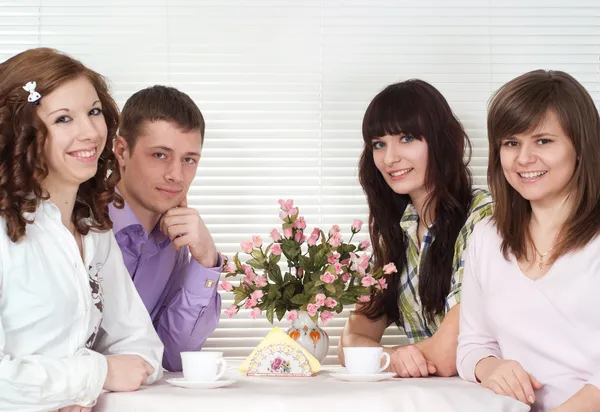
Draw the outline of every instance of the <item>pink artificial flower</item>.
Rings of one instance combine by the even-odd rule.
[[[280,232],[276,229],[273,229],[270,233],[270,237],[272,238],[274,242],[280,241],[282,237]]]
[[[280,211],[279,214],[279,216],[281,220],[285,220],[287,218],[288,214],[288,212],[286,211]]]
[[[338,262],[339,262],[339,260],[340,254],[336,252],[332,252],[332,254],[328,256],[328,263],[330,264],[334,264]]]
[[[310,246],[315,246],[317,242],[318,238],[319,237],[315,236],[312,235],[308,238],[307,243]]]
[[[359,245],[359,249],[362,250],[364,250],[370,247],[371,245],[371,243],[367,240],[363,240]]]
[[[222,289],[228,292],[231,292],[233,289],[233,287],[231,283],[225,280],[224,279],[221,283],[221,285]]]
[[[255,319],[261,314],[261,310],[257,307],[254,307],[250,313],[249,316],[251,319]]]
[[[318,228],[314,228],[311,234],[311,236],[315,236],[316,238],[320,237],[321,233],[321,230]]]
[[[333,225],[329,232],[329,236],[334,236],[335,234],[340,232],[340,228],[339,225]]]
[[[296,220],[293,225],[293,227],[297,229],[304,230],[306,227],[306,222],[304,217],[300,216],[296,219]]]
[[[264,276],[256,276],[254,280],[255,285],[260,288],[261,288],[265,287],[268,283],[267,278]]]
[[[371,299],[372,298],[368,295],[361,295],[359,298],[359,302],[364,303],[366,303],[370,301]]]
[[[343,274],[341,278],[344,283],[348,282],[349,279],[350,281],[351,275],[352,274],[346,273],[344,274]]]
[[[296,274],[298,278],[302,278],[303,274],[303,269],[301,268],[297,268],[296,273]]]
[[[325,306],[327,306],[329,308],[333,308],[337,306],[338,302],[334,299],[330,297],[328,297],[325,301]]]
[[[271,252],[272,254],[277,256],[281,255],[282,252],[281,247],[279,244],[273,244],[273,245],[271,248]]]
[[[252,236],[252,244],[255,248],[259,248],[261,247],[263,243],[261,237],[259,236]]]
[[[255,280],[256,276],[256,275],[250,266],[244,264],[242,265],[245,275],[246,275],[243,280],[244,283],[250,284]]]
[[[379,285],[380,285],[382,289],[387,289],[387,282],[385,278],[381,278],[380,280],[379,278]]]
[[[288,215],[291,216],[293,216],[297,214],[298,213],[298,209],[296,208],[290,208],[288,211]]]
[[[353,224],[352,222],[351,230],[354,232],[358,232],[361,230],[363,223],[364,222],[358,219],[354,219]]]
[[[306,236],[303,235],[302,231],[297,231],[295,234],[294,240],[298,243],[302,243],[306,240]]]
[[[358,262],[358,269],[359,273],[364,274],[369,265],[369,262],[370,256],[367,254],[361,256]]]
[[[397,269],[394,263],[389,263],[383,266],[383,272],[387,275],[398,272],[397,271]]]
[[[293,233],[292,228],[286,228],[284,231],[284,237],[288,239],[291,239],[293,237]]]
[[[329,240],[329,244],[333,247],[336,248],[341,245],[342,241],[342,237],[339,233],[335,233]]]
[[[235,264],[236,263],[230,262],[224,267],[224,271],[228,273],[236,273],[237,269],[237,268]]]
[[[333,265],[336,273],[337,274],[339,275],[342,271],[342,264],[338,262],[337,263],[333,263],[335,264]]]
[[[253,249],[253,245],[251,241],[245,241],[247,242],[242,242],[240,245],[242,249],[245,253],[249,254],[251,253]]]
[[[310,303],[307,306],[307,310],[308,314],[312,317],[313,316],[316,314],[319,308],[317,305]]]
[[[238,311],[239,309],[235,304],[224,311],[227,315],[230,320]]]
[[[329,272],[325,272],[324,274],[320,276],[320,280],[325,283],[327,284],[331,284],[332,283],[336,280],[336,276],[332,274]]]
[[[264,295],[263,291],[261,290],[255,290],[251,295],[251,299],[256,300],[257,300],[263,297]]]
[[[257,304],[258,303],[257,300],[250,298],[246,300],[244,307],[247,309],[249,309],[255,307]]]
[[[323,306],[325,304],[326,296],[325,294],[320,293],[315,296],[315,304],[319,307]]]
[[[367,287],[369,287],[378,284],[378,282],[376,279],[369,275],[365,276],[364,276],[361,281],[362,286]]]
[[[328,321],[334,317],[334,315],[332,312],[328,311],[323,311],[320,317],[323,325],[325,325]]]
[[[289,312],[286,319],[292,322],[298,319],[298,312],[295,310],[293,310]]]
[[[280,205],[282,210],[288,211],[289,209],[293,207],[293,200],[290,199],[285,201],[280,199],[278,202]]]

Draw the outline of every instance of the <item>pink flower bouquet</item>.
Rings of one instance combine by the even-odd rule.
[[[344,306],[360,302],[368,302],[374,294],[379,293],[388,286],[384,275],[397,272],[392,262],[375,270],[370,254],[365,251],[371,244],[366,240],[354,245],[350,243],[356,233],[360,232],[363,223],[356,219],[351,226],[352,235],[348,243],[344,242],[338,225],[334,225],[326,234],[317,227],[307,236],[305,219],[299,213],[292,200],[280,201],[281,210],[279,216],[282,221],[281,231],[273,229],[270,234],[273,242],[266,246],[258,235],[240,244],[243,252],[251,256],[245,263],[241,263],[238,252],[230,262],[226,256],[223,271],[227,278],[236,276],[241,279],[239,285],[235,286],[225,279],[220,285],[223,289],[234,293],[234,305],[224,311],[232,318],[242,307],[250,310],[250,317],[255,318],[265,311],[268,321],[272,323],[275,315],[279,321],[287,314],[287,320],[296,320],[299,311],[306,311],[315,323],[320,318],[323,324],[342,311]],[[283,257],[287,262],[287,270],[282,272],[280,261]]]

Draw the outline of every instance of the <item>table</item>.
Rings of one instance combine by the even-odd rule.
[[[371,383],[342,382],[329,376],[331,372],[342,371],[340,367],[326,366],[316,377],[288,378],[266,377],[247,377],[231,364],[223,379],[237,379],[236,383],[230,386],[216,389],[198,390],[178,388],[169,384],[164,380],[175,377],[181,377],[181,373],[166,372],[159,382],[132,393],[102,393],[93,412],[150,412],[167,411],[264,412],[268,411],[303,412],[321,411],[326,412],[421,412],[425,411],[440,412],[525,412],[530,410],[529,406],[508,397],[498,395],[477,385],[464,381],[457,377],[447,378],[394,379]]]

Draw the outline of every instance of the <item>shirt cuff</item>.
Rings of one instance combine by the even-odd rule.
[[[464,356],[459,362],[458,368],[459,374],[462,378],[468,381],[478,383],[477,379],[475,375],[475,369],[478,362],[485,358],[489,357],[493,357],[500,358],[497,353],[487,348],[479,348],[471,351]]]
[[[75,353],[81,357],[81,370],[89,370],[89,378],[84,390],[77,394],[74,404],[85,407],[91,407],[95,405],[98,397],[102,390],[107,377],[108,367],[106,357],[98,352],[86,349],[81,349]]]
[[[186,271],[183,284],[185,289],[196,296],[211,296],[216,292],[222,269],[222,260],[219,254],[217,266],[213,268],[207,268],[202,265],[192,258]]]

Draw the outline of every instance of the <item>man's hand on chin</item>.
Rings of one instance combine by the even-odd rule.
[[[180,205],[167,211],[162,217],[160,223],[160,229],[164,233],[172,240],[174,246],[178,250],[187,245],[193,258],[204,267],[211,268],[217,265],[218,259],[218,253],[211,235],[201,217],[196,209],[187,207],[187,198],[184,198]]]

